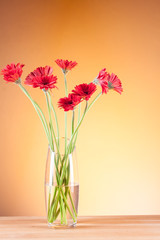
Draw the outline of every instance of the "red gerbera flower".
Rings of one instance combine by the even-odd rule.
[[[96,90],[96,85],[94,83],[86,84],[85,83],[83,84],[77,85],[74,90],[71,91],[74,93],[74,94],[79,96],[83,99],[87,101],[89,100],[89,99]]]
[[[116,91],[121,94],[123,90],[122,85],[120,80],[117,76],[117,74],[116,76],[113,72],[112,74],[108,76],[108,88],[111,89],[115,90]]]
[[[109,92],[108,91],[108,75],[110,75],[106,72],[106,68],[105,68],[101,70],[96,78],[93,82],[96,84],[100,85],[102,88],[102,94],[105,93]]]
[[[73,94],[69,94],[68,97],[66,97],[59,99],[58,103],[58,107],[61,108],[65,109],[63,110],[66,111],[73,110],[75,106],[79,104],[81,100],[82,99],[78,96]]]
[[[73,61],[74,62],[71,61],[59,59],[58,59],[54,62],[56,62],[58,66],[62,69],[63,73],[66,73],[77,65],[77,62]]]
[[[16,64],[12,63],[11,64],[6,66],[5,68],[1,70],[1,74],[3,75],[4,80],[6,80],[8,82],[14,82],[18,81],[21,76],[23,71],[22,69],[24,66],[24,64],[19,64],[21,63]]]
[[[26,78],[24,83],[27,85],[33,86],[35,88],[40,87],[40,89],[44,89],[46,90],[51,89],[56,87],[55,85],[57,81],[57,77],[52,75],[53,70],[52,67],[48,66],[44,67],[39,67],[28,75]]]

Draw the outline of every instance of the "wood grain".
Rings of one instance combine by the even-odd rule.
[[[55,239],[78,240],[82,239],[87,240],[91,239],[96,240],[96,239],[117,240],[134,240],[132,239],[141,240],[160,240],[160,216],[157,215],[153,216],[113,216],[79,217],[77,226],[72,228],[66,229],[53,229],[48,227],[45,217],[0,217],[0,239],[36,239],[42,239],[40,240],[49,239]]]

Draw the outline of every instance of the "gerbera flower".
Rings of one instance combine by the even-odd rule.
[[[108,79],[107,79],[109,74],[106,72],[106,68],[105,68],[101,70],[98,75],[94,80],[93,82],[96,84],[101,86],[102,88],[102,94],[105,93],[109,92],[108,91]]]
[[[94,83],[86,84],[85,83],[83,84],[77,85],[74,90],[71,91],[74,93],[74,94],[79,96],[83,99],[87,101],[89,100],[89,99],[96,90],[96,85]]]
[[[21,76],[23,71],[22,69],[24,66],[24,64],[19,64],[21,63],[16,64],[12,63],[11,64],[6,66],[5,68],[1,70],[1,74],[3,75],[4,80],[6,80],[8,82],[14,82],[18,81]]]
[[[57,77],[52,75],[53,70],[52,67],[48,66],[44,67],[39,67],[28,75],[26,78],[24,83],[27,85],[29,85],[35,88],[40,87],[40,89],[44,89],[46,90],[51,89],[56,87],[55,85],[57,81]]]
[[[63,110],[66,111],[73,110],[77,104],[78,105],[81,101],[81,98],[78,96],[73,94],[69,94],[68,97],[66,97],[59,99],[58,103],[58,107],[61,108],[65,109]]]
[[[117,76],[117,74],[116,76],[113,72],[112,74],[108,76],[108,88],[111,89],[115,90],[116,91],[121,94],[123,90],[122,85],[120,80]]]
[[[77,65],[77,62],[73,61],[74,62],[71,61],[59,59],[58,59],[54,62],[56,62],[58,66],[62,69],[63,73],[66,73]]]

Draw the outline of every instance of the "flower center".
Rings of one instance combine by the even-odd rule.
[[[108,88],[110,89],[114,88],[111,82],[109,80],[108,82]]]
[[[48,83],[48,77],[46,76],[45,75],[42,79],[43,85],[47,85]]]

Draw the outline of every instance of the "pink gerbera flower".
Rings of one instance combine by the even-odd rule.
[[[46,90],[51,89],[56,87],[55,85],[57,81],[57,77],[52,75],[53,70],[52,67],[48,66],[44,67],[39,67],[28,75],[26,78],[24,83],[27,85],[29,85],[35,88],[40,87],[40,89],[44,89]]]
[[[21,76],[23,71],[22,69],[24,66],[24,64],[19,64],[21,63],[16,64],[12,63],[11,64],[6,66],[5,68],[1,70],[1,74],[3,75],[4,80],[6,80],[8,82],[15,82],[19,80]]]
[[[68,97],[66,97],[59,99],[58,103],[58,107],[61,108],[65,109],[63,110],[66,111],[73,110],[77,104],[78,105],[81,101],[81,98],[78,96],[73,94],[69,94]]]
[[[102,88],[102,94],[105,93],[109,92],[108,91],[108,79],[107,79],[109,74],[106,72],[106,68],[105,68],[101,70],[96,78],[93,82],[96,84],[101,86]]]
[[[115,90],[116,91],[121,94],[123,90],[122,85],[120,80],[117,76],[117,74],[116,76],[113,72],[112,74],[108,76],[108,88],[111,89]]]
[[[63,73],[66,73],[77,65],[77,62],[73,61],[74,62],[71,61],[59,59],[55,60],[55,61],[60,68],[62,69]]]
[[[89,100],[89,99],[96,90],[96,85],[94,83],[86,84],[85,83],[83,84],[77,85],[74,90],[71,91],[74,93],[74,94],[79,96],[83,99],[87,101]]]

